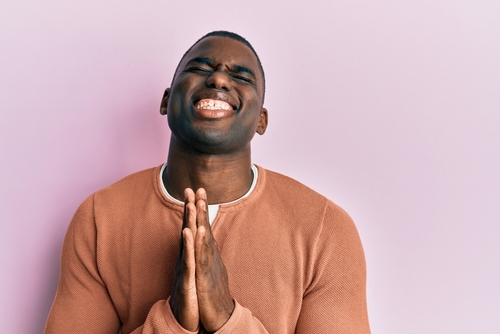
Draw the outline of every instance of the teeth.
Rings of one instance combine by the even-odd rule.
[[[232,110],[232,107],[226,102],[220,100],[204,99],[199,101],[196,105],[197,108],[200,109],[217,110],[221,109],[226,110]]]

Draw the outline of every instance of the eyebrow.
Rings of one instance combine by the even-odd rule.
[[[196,57],[194,58],[189,60],[187,63],[188,64],[192,62],[194,62],[204,64],[210,66],[214,65],[213,64],[213,60],[211,58],[203,57]]]
[[[230,72],[237,73],[247,73],[255,77],[255,73],[250,69],[244,66],[238,65],[234,65],[229,68]],[[213,63],[213,59],[206,57],[196,57],[190,60],[186,63],[188,64],[193,62],[207,65],[213,67],[214,61]]]
[[[230,70],[235,73],[240,73],[242,72],[250,74],[255,77],[255,75],[253,71],[246,67],[238,65],[235,65],[231,67]]]

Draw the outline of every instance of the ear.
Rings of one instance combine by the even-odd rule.
[[[167,106],[169,97],[170,89],[171,88],[167,88],[164,93],[161,101],[160,108],[160,114],[162,115],[166,115],[167,113]]]
[[[268,112],[266,108],[262,108],[260,114],[260,116],[256,132],[260,135],[263,135],[265,132],[267,128],[268,122]]]

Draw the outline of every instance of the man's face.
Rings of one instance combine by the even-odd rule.
[[[248,148],[255,132],[263,133],[267,124],[267,111],[262,107],[263,91],[263,77],[258,64],[257,58],[247,46],[240,42],[226,37],[212,36],[204,39],[195,45],[180,63],[170,91],[168,95],[167,110],[168,122],[173,134],[187,145],[209,154],[232,154]]]

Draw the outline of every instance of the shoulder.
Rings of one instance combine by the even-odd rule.
[[[304,240],[304,247],[314,252],[315,256],[323,257],[325,262],[335,258],[341,260],[346,257],[355,257],[354,261],[358,261],[361,265],[364,260],[362,247],[356,226],[349,214],[342,208],[324,196],[290,177],[268,170],[262,169],[264,182],[261,198],[258,202],[259,208],[266,213],[270,220],[278,223],[282,231],[291,231]],[[297,240],[296,245],[301,244]]]
[[[154,194],[159,176],[160,166],[157,167],[149,168],[129,175],[119,180],[108,186],[97,191],[93,194],[95,202],[110,201],[115,202],[126,201],[130,201],[131,198],[136,198],[143,197],[149,194]]]
[[[146,204],[159,199],[158,180],[161,166],[158,166],[140,171],[129,175],[95,192],[86,198],[81,204],[76,212],[75,216],[85,215],[102,216],[104,213],[105,217],[113,212],[121,212],[125,215],[127,211],[133,210]]]
[[[352,220],[345,210],[326,197],[298,181],[285,175],[259,167],[263,174],[265,183],[262,195],[263,198],[270,199],[273,203],[274,207],[279,206],[285,209],[298,214],[304,217],[314,217],[329,224],[343,224],[352,225]]]
[[[260,167],[260,168],[265,176],[265,182],[266,190],[271,190],[285,194],[289,200],[296,200],[308,202],[316,202],[323,203],[328,200],[328,199],[314,190],[305,185],[298,181],[290,177],[277,172],[266,169]]]
[[[102,194],[112,192],[117,192],[144,187],[144,185],[149,185],[153,183],[155,179],[155,176],[159,178],[159,170],[161,166],[150,168],[140,171],[136,172],[127,176],[96,192],[96,194]]]
[[[146,216],[145,211],[157,212],[162,205],[158,189],[158,179],[161,166],[157,167],[151,168],[131,174],[117,181],[110,185],[95,192],[85,199],[76,212],[71,223],[85,229],[93,228],[102,229],[109,229],[113,226],[123,226],[123,224],[131,224],[138,221],[142,221],[142,217]]]

